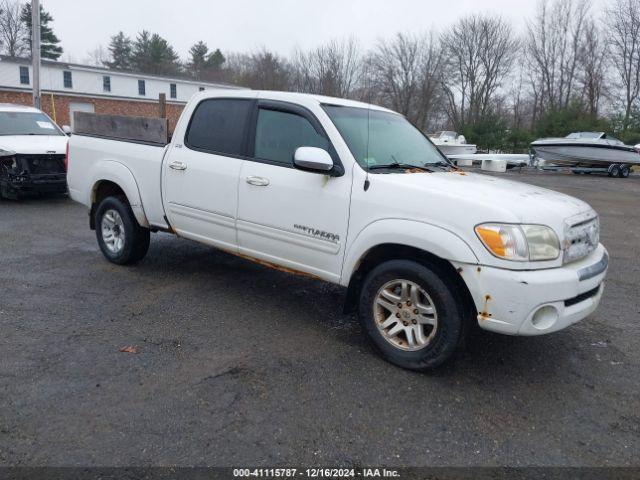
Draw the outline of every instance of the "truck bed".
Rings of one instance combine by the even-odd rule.
[[[166,227],[161,194],[161,178],[163,158],[168,147],[164,146],[131,141],[118,140],[80,134],[74,134],[70,139],[67,178],[70,196],[75,200],[90,207],[92,203],[92,191],[99,180],[110,180],[119,185],[128,185],[139,193],[140,202],[130,199],[133,207],[141,207],[150,225]]]

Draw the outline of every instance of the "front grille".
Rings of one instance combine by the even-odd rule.
[[[568,307],[575,305],[588,299],[598,294],[600,289],[600,285],[599,285],[593,289],[583,293],[573,298],[564,301],[565,306]]]
[[[65,154],[47,154],[37,155],[16,155],[19,165],[20,173],[25,172],[32,175],[55,174],[64,174],[65,172],[64,164]]]
[[[588,255],[596,249],[599,243],[599,217],[595,217],[572,225],[568,225],[565,229],[564,244],[564,263],[568,263],[584,257]]]

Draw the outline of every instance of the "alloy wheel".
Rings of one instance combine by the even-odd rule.
[[[395,347],[407,351],[416,351],[427,347],[432,341],[437,331],[438,325],[438,315],[433,301],[423,288],[414,282],[407,280],[397,279],[388,282],[380,288],[375,297],[373,307],[375,323],[382,337],[389,343]]]

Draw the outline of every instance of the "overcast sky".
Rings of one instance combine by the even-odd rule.
[[[525,19],[533,15],[538,0],[224,0],[41,0],[44,7],[55,17],[54,28],[62,43],[65,53],[62,59],[80,62],[87,58],[87,52],[101,45],[107,46],[111,35],[121,30],[131,36],[144,29],[159,33],[173,45],[182,58],[186,58],[189,46],[202,39],[212,48],[220,48],[223,52],[256,50],[262,47],[287,55],[296,47],[310,48],[332,39],[353,36],[365,47],[371,46],[380,38],[389,38],[397,32],[422,32],[432,27],[442,29],[463,15],[473,12],[499,14],[513,23],[518,30],[524,28]],[[607,0],[593,0],[595,11]]]

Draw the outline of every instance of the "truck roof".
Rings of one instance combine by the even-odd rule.
[[[255,98],[273,100],[286,101],[304,106],[323,104],[327,104],[352,107],[361,108],[371,108],[369,109],[397,113],[390,110],[379,106],[358,101],[313,94],[292,92],[261,90],[244,90],[240,91],[236,90],[231,91],[229,90],[208,89],[199,93],[200,99],[220,97],[247,98]]]

